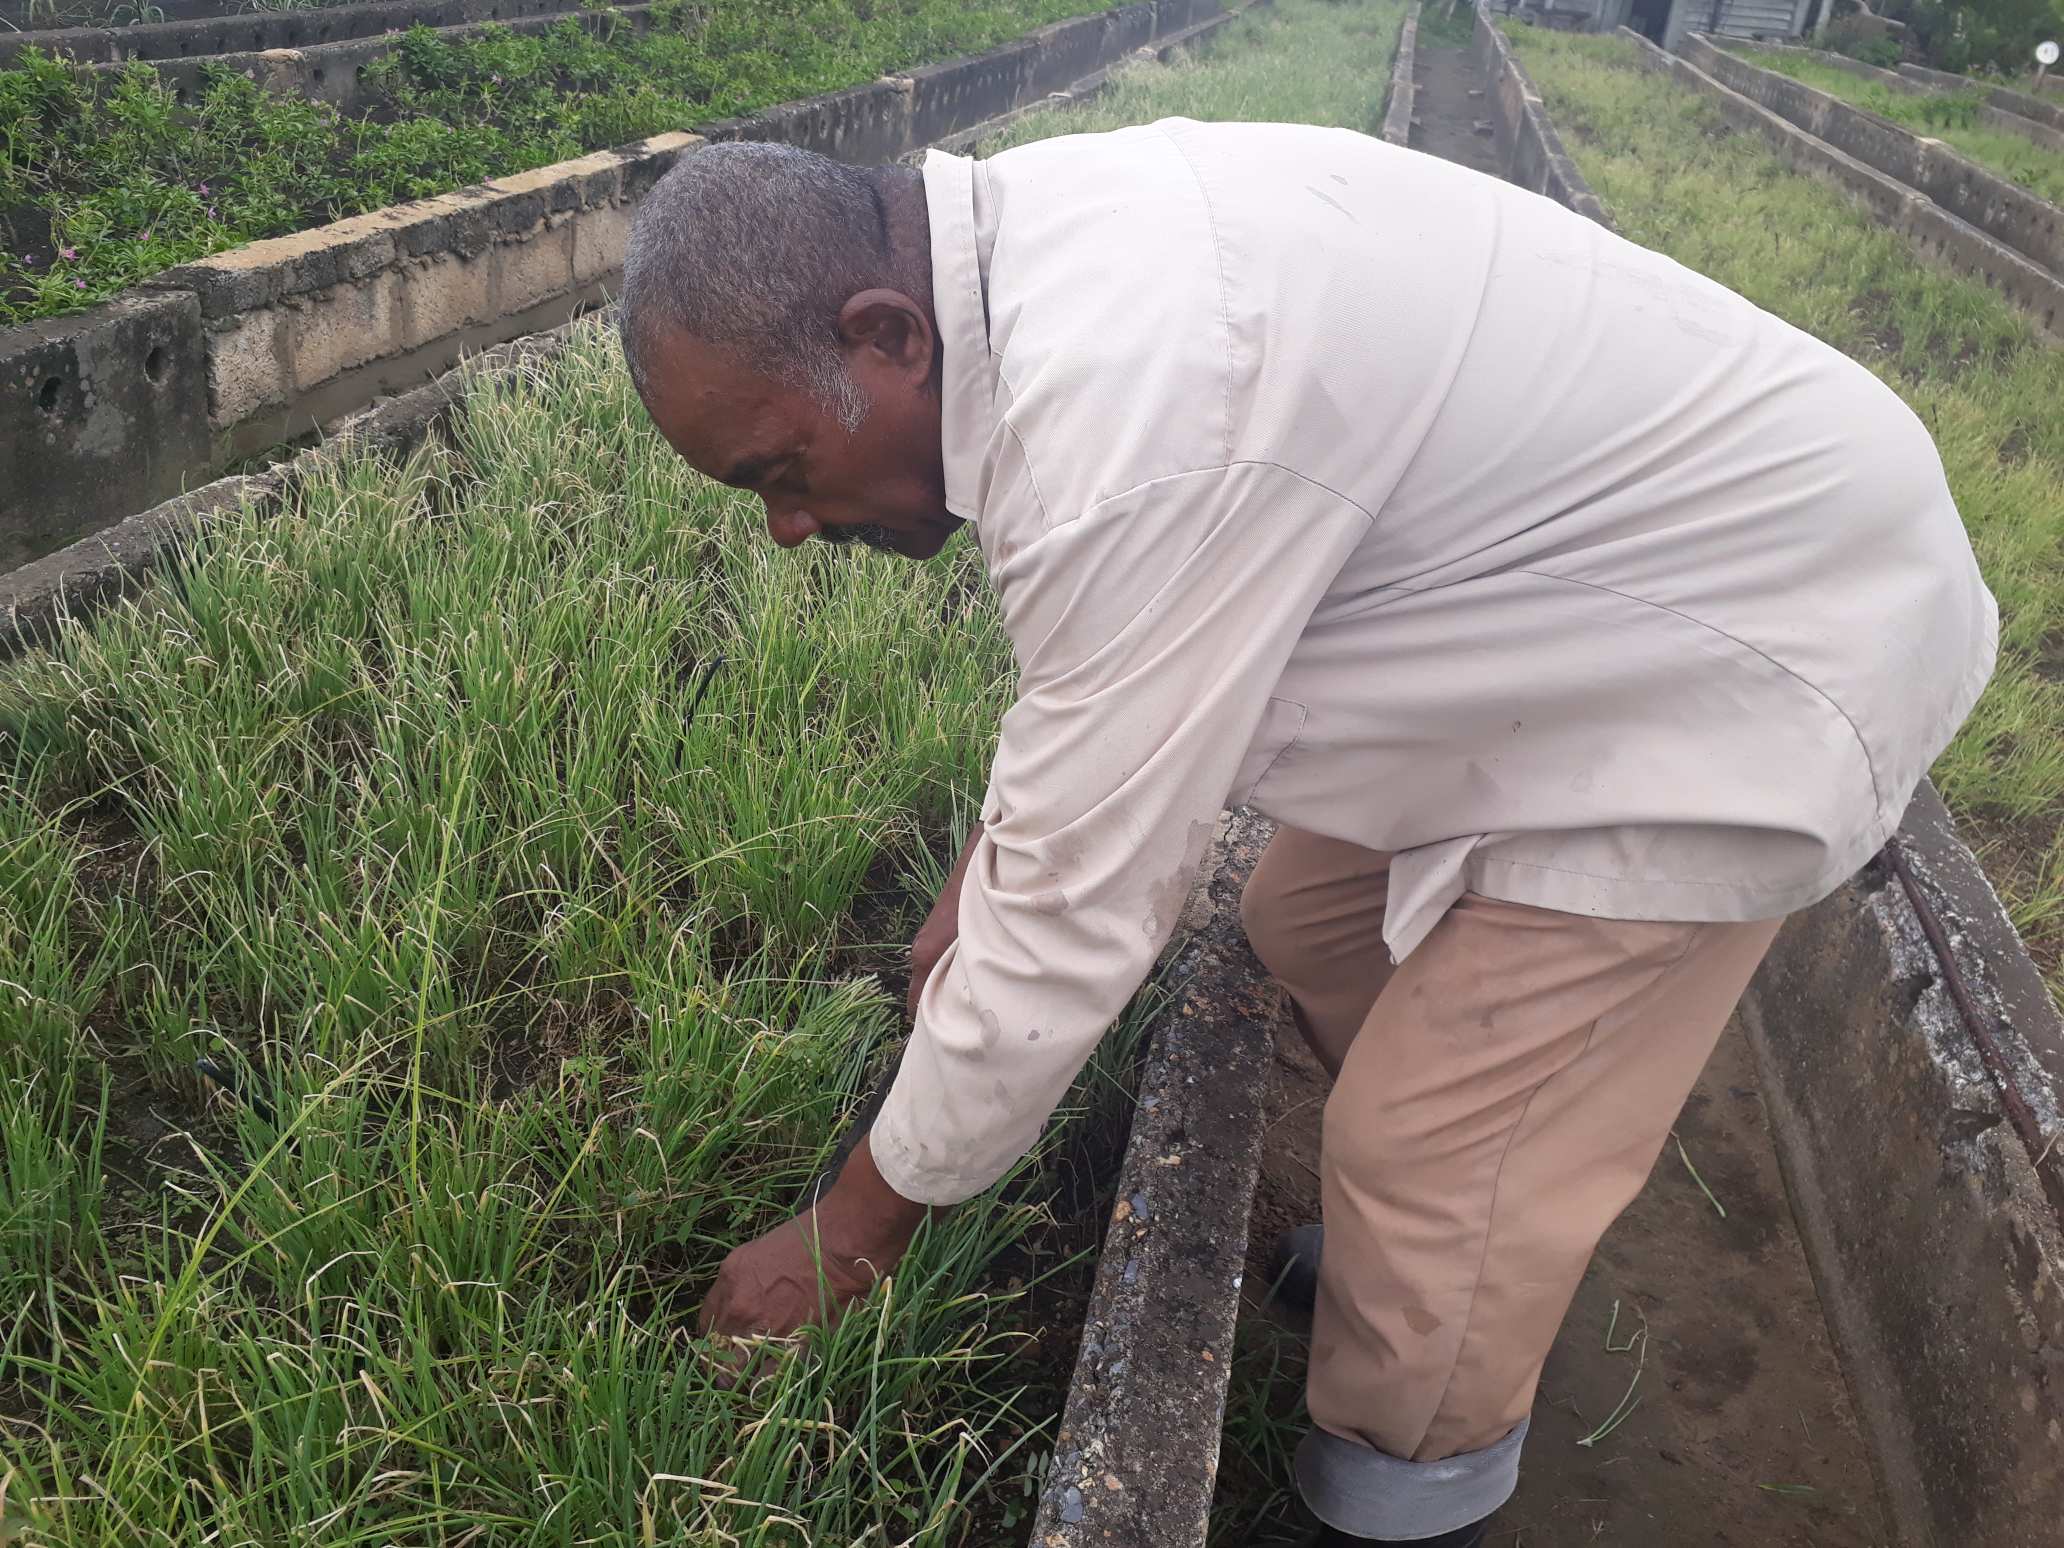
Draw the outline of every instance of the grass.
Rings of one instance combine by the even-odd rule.
[[[2053,204],[2064,205],[2064,155],[2022,135],[1979,122],[1985,94],[1976,90],[1947,93],[1908,93],[1848,73],[1808,53],[1744,48],[1739,52],[1753,64],[1780,73],[1896,123],[1919,135],[1940,139],[1965,156]]]
[[[727,1391],[688,1328],[722,1254],[795,1209],[898,1027],[897,1000],[873,969],[899,955],[982,782],[1010,671],[969,544],[922,568],[850,550],[774,551],[752,501],[695,478],[649,429],[607,332],[583,329],[560,359],[472,395],[451,436],[399,462],[347,453],[295,489],[284,513],[231,520],[163,582],[0,675],[0,1535],[39,1548],[193,1544],[943,1544],[1000,1530],[1024,1509],[1073,1309],[1054,1269],[1102,1223],[1078,1171],[1122,1103],[1115,1038],[1036,1161],[926,1233],[893,1281],[801,1358]],[[202,1058],[245,1095],[232,1100],[193,1073]],[[1073,1199],[1089,1234],[1052,1227]]]
[[[1998,672],[1972,716],[1933,773],[2059,999],[2064,999],[2064,519],[2064,353],[2042,339],[2026,319],[1978,283],[1919,262],[1907,241],[1880,227],[1827,186],[1787,170],[1761,140],[1732,131],[1710,102],[1640,68],[1627,42],[1513,27],[1510,36],[1575,159],[1625,235],[1698,269],[1867,364],[1905,398],[1933,432],[1983,571],[2001,606],[2003,647]]]
[[[1372,131],[1380,126],[1390,67],[1408,5],[1402,0],[1279,0],[1267,10],[1234,20],[1209,54],[1128,69],[1104,92],[1085,103],[1026,115],[977,149],[983,156],[1058,134],[1096,133],[1176,115],[1206,121],[1300,121]]]
[[[95,78],[37,51],[0,73],[0,326],[64,314],[107,299],[171,266],[254,241],[855,83],[916,63],[986,49],[1045,23],[1098,8],[1093,0],[660,0],[644,33],[601,16],[525,36],[498,26],[456,41],[424,26],[411,29],[366,68],[367,109],[351,118],[326,105],[266,92],[245,77],[215,68],[191,103],[142,62]]]

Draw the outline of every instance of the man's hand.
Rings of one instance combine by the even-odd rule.
[[[960,895],[965,876],[984,829],[979,821],[972,826],[967,842],[928,916],[912,940],[907,1009],[913,1025],[925,985],[945,952],[957,938]]]
[[[699,1329],[703,1335],[783,1337],[810,1323],[834,1324],[853,1301],[861,1298],[899,1262],[929,1209],[898,1196],[876,1169],[869,1140],[863,1139],[848,1159],[837,1181],[814,1208],[733,1251],[725,1260],[700,1314]]]

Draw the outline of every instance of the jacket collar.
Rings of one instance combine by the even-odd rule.
[[[980,522],[985,463],[997,423],[997,373],[991,349],[975,218],[975,181],[981,170],[973,160],[933,150],[926,155],[923,173],[930,229],[935,314],[943,351],[941,436],[947,510],[970,522]]]

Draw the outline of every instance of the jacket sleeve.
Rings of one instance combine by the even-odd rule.
[[[957,1203],[991,1185],[1030,1147],[1099,1039],[1145,977],[1168,938],[1280,675],[1322,596],[1368,525],[1362,510],[1281,468],[1255,462],[1162,478],[1105,501],[996,564],[993,577],[1020,663],[1019,697],[1005,716],[984,810],[986,829],[962,886],[958,937],[928,982],[899,1074],[872,1130],[872,1151],[885,1180],[907,1199],[933,1204]]]

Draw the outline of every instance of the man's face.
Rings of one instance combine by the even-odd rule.
[[[650,375],[645,403],[663,437],[698,471],[763,499],[770,535],[783,547],[795,547],[814,536],[830,542],[856,541],[921,560],[937,554],[961,523],[945,509],[938,398],[931,388],[930,334],[913,339],[891,327],[886,347],[866,333],[846,352],[847,369],[869,408],[857,430],[849,432],[815,396],[747,369],[716,348],[677,333],[662,343]]]

